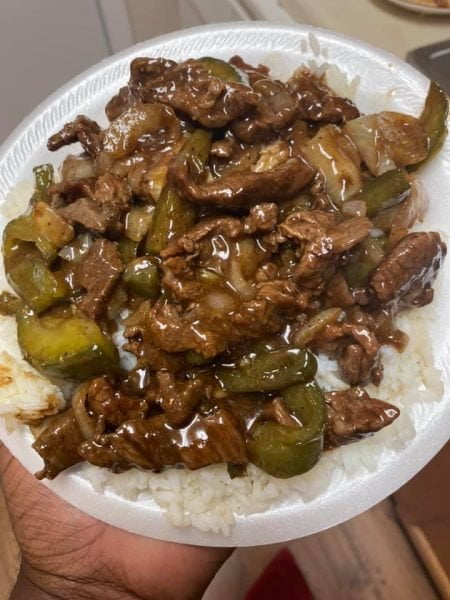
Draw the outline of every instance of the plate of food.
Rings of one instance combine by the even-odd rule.
[[[32,113],[5,142],[0,157],[0,221],[3,234],[0,311],[0,438],[24,466],[60,497],[93,516],[132,532],[176,542],[225,546],[268,544],[307,535],[349,519],[383,499],[419,471],[449,439],[450,405],[448,376],[450,263],[444,260],[449,229],[450,145],[447,136],[448,101],[438,86],[395,57],[348,37],[307,26],[231,23],[190,29],[151,40],[106,59],[59,89]]]
[[[450,4],[449,0],[389,0],[391,3],[411,11],[423,14],[428,14],[444,16],[450,15]]]

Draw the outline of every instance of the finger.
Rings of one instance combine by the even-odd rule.
[[[12,455],[11,454],[7,448],[0,441],[0,477],[1,477],[8,467],[13,459]]]

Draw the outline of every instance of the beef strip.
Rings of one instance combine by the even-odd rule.
[[[316,122],[327,123],[344,123],[359,117],[360,113],[356,107],[350,100],[332,95],[329,89],[322,87],[309,76],[304,73],[300,73],[287,82],[287,86],[288,90],[296,100],[297,104],[297,113],[300,118]]]
[[[54,184],[49,187],[49,191],[50,201],[52,208],[59,209],[80,198],[94,198],[94,193],[96,180],[95,177],[84,177],[82,178],[70,179],[65,179],[61,182]]]
[[[238,55],[234,55],[228,62],[244,73],[248,76],[250,85],[253,85],[255,82],[260,80],[260,79],[268,77],[269,73],[269,69],[267,66],[260,64],[256,67],[252,66],[247,63]]]
[[[175,61],[163,58],[136,57],[130,64],[130,73],[129,88],[137,95],[147,83],[150,83],[157,78],[177,65]]]
[[[400,241],[389,253],[373,274],[370,284],[379,302],[384,305],[394,302],[400,302],[406,306],[417,304],[422,305],[431,301],[433,297],[431,286],[444,259],[446,252],[446,246],[437,232],[418,232],[409,234]]]
[[[181,254],[193,254],[198,251],[199,242],[208,236],[217,235],[222,235],[226,238],[232,240],[244,235],[249,235],[272,230],[276,224],[278,212],[277,206],[272,203],[259,204],[251,208],[249,214],[246,218],[242,219],[231,217],[217,217],[205,219],[201,221],[191,229],[188,233],[173,241],[161,253],[161,258],[167,258]]]
[[[248,464],[246,444],[235,417],[228,411],[220,409],[205,417],[196,415],[192,422],[181,430],[171,428],[164,415],[159,415],[146,420],[131,420],[121,425],[115,433],[103,436],[95,441],[85,441],[80,448],[80,454],[86,460],[95,465],[111,468],[118,471],[134,466],[152,470],[159,470],[170,465],[183,464],[190,469],[194,470],[212,464],[227,462],[242,464]]]
[[[101,421],[106,427],[117,427],[127,420],[138,418],[144,418],[147,410],[147,404],[146,400],[139,397],[126,394],[116,389],[106,377],[98,377],[89,382],[87,390],[88,404],[96,419]]]
[[[95,186],[87,188],[86,182],[81,186],[69,185],[69,181],[62,183],[56,190],[66,195],[68,190],[73,194],[73,188],[80,193],[87,192],[89,197],[79,197],[65,207],[59,209],[58,213],[72,224],[77,223],[94,232],[109,235],[114,238],[118,237],[123,229],[122,217],[129,207],[131,199],[131,191],[127,182],[111,173],[100,176],[95,182]]]
[[[149,58],[148,69],[144,64],[145,59],[141,59],[139,74],[130,80],[130,88],[145,102],[159,102],[170,106],[206,127],[212,128],[223,127],[235,119],[244,115],[258,103],[259,95],[254,92],[251,87],[238,83],[225,82],[211,75],[201,63],[195,60],[190,60],[160,69],[161,63]]]
[[[119,90],[118,94],[112,97],[105,107],[105,112],[109,120],[112,121],[119,117],[120,115],[136,103],[138,99],[133,93],[129,87],[130,86],[124,86]]]
[[[72,121],[64,125],[62,129],[49,138],[47,146],[50,151],[55,151],[66,145],[69,145],[76,142],[80,142],[84,150],[90,155],[95,157],[102,150],[102,136],[100,127],[96,122],[83,115],[79,115]]]
[[[381,379],[381,370],[379,359],[380,344],[374,332],[366,325],[343,322],[325,326],[312,340],[312,346],[315,351],[324,353],[333,358],[337,358],[341,373],[342,379],[351,385],[366,384],[371,380],[377,385]]]
[[[159,385],[159,390],[157,399],[166,416],[168,424],[177,428],[187,422],[193,415],[197,406],[205,394],[203,383],[200,379],[195,380],[177,381],[172,373],[165,371],[161,371],[157,374]]]
[[[327,447],[335,447],[355,441],[368,434],[375,432],[392,423],[400,415],[400,410],[392,404],[370,397],[366,391],[357,387],[341,391],[326,392],[325,396],[327,407],[327,425],[325,437]]]
[[[185,311],[178,305],[157,301],[153,307],[145,303],[140,313],[140,322],[134,322],[133,326],[125,329],[125,337],[139,342],[126,348],[145,358],[147,343],[169,353],[193,350],[207,357],[213,357],[225,350],[228,345],[247,339],[253,339],[278,332],[282,323],[278,313],[279,307],[262,296],[249,301],[234,300],[230,297],[233,304],[231,309],[225,306],[226,314],[212,311],[207,295],[202,301],[192,303]],[[149,368],[155,368],[149,363]]]
[[[33,447],[44,461],[44,469],[36,474],[37,479],[53,479],[62,471],[82,461],[77,449],[84,440],[71,408],[63,413],[51,418],[46,428],[40,435],[33,444]]]
[[[285,200],[296,195],[310,182],[315,173],[314,169],[302,157],[293,157],[269,170],[258,173],[251,171],[244,171],[227,174],[209,183],[196,184],[190,173],[188,165],[175,162],[170,166],[168,174],[169,180],[175,187],[180,195],[194,204],[210,204],[222,206],[232,209],[251,206],[259,203]]]
[[[195,272],[191,265],[191,259],[194,257],[172,256],[164,261],[162,267],[163,275],[161,283],[165,290],[170,291],[172,298],[178,302],[188,301],[189,302],[199,300],[205,292],[201,283],[197,280]]]
[[[351,292],[343,274],[341,271],[337,271],[331,278],[328,283],[326,289],[326,306],[331,307],[336,307],[347,308],[355,304],[355,299]]]
[[[299,284],[309,288],[320,288],[333,273],[335,267],[334,260],[335,256],[347,251],[367,237],[372,227],[370,220],[365,217],[354,217],[337,224],[334,215],[320,211],[313,211],[292,213],[284,222],[279,225],[279,231],[288,238],[294,239],[304,244],[303,252],[294,274],[294,278]]]
[[[89,317],[94,319],[98,317],[102,314],[123,270],[123,264],[115,244],[103,238],[95,240],[83,260],[77,266],[75,272],[75,280],[78,285],[84,288],[86,292],[79,302],[79,308],[85,312]]]
[[[253,84],[254,90],[258,92],[261,96],[257,106],[251,114],[240,120],[235,121],[231,126],[231,130],[237,138],[248,144],[263,142],[269,140],[279,131],[293,123],[297,115],[297,110],[296,101],[286,88],[282,83],[271,79],[261,79]]]

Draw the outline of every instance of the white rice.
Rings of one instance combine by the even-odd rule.
[[[288,480],[282,480],[271,477],[252,465],[248,467],[248,476],[231,480],[224,465],[216,465],[192,472],[184,469],[170,469],[158,474],[133,469],[118,475],[87,464],[76,467],[84,478],[98,491],[108,491],[127,499],[156,504],[162,508],[170,522],[179,527],[192,526],[202,531],[209,531],[228,535],[238,515],[248,515],[265,511],[275,505],[287,503],[294,494],[297,502],[308,502],[318,497],[330,486],[336,485],[344,475],[356,478],[365,472],[375,470],[386,454],[401,450],[415,435],[412,417],[426,410],[427,403],[439,401],[442,397],[443,389],[440,373],[433,365],[431,342],[427,325],[435,320],[434,306],[404,312],[397,320],[398,326],[410,336],[410,342],[402,355],[390,348],[383,348],[384,378],[379,388],[368,386],[367,391],[374,396],[392,403],[401,408],[401,415],[393,424],[375,435],[357,443],[326,453],[317,465],[308,473]],[[22,415],[23,411],[42,410],[56,393],[55,387],[22,361],[18,346],[14,319],[0,316],[0,368],[8,368],[14,381],[8,384],[8,393],[4,397],[0,388],[0,415]],[[20,185],[9,197],[2,215],[8,219],[20,214],[27,205],[31,189],[30,185]],[[335,361],[320,358],[318,380],[325,390],[348,387],[339,379]],[[7,288],[2,265],[0,271],[0,290]],[[57,401],[63,402],[60,393]]]

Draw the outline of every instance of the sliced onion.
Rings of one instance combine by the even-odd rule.
[[[75,390],[72,399],[72,404],[73,412],[81,433],[86,440],[92,439],[95,434],[95,420],[88,415],[86,405],[87,398],[88,384],[84,383]]]
[[[77,156],[69,155],[64,161],[61,168],[61,172],[62,180],[73,179],[78,179],[92,177],[96,176],[96,168],[94,159],[92,157],[84,156]]]
[[[127,213],[125,221],[125,235],[134,242],[139,242],[146,236],[153,218],[154,206],[146,205],[147,206],[133,208]]]
[[[205,301],[212,310],[217,314],[224,315],[230,312],[235,308],[235,304],[233,299],[231,295],[224,292],[216,291],[218,292],[211,292],[205,296]]]
[[[86,254],[93,243],[94,239],[91,233],[87,232],[88,233],[79,234],[75,239],[75,240],[61,249],[58,254],[61,258],[69,262],[74,262],[76,263],[80,261],[82,257]]]
[[[230,264],[229,273],[229,283],[234,291],[244,299],[252,299],[255,295],[255,291],[253,287],[244,277],[242,273],[241,267],[238,259],[232,259]]]
[[[348,140],[339,139],[344,137],[338,128],[332,125],[326,125],[304,146],[304,153],[309,162],[319,169],[324,178],[326,191],[336,206],[341,207],[341,203],[361,189],[362,181],[359,165],[354,162],[355,155],[354,148],[350,156],[347,152]]]
[[[303,347],[314,339],[321,330],[326,326],[334,323],[340,318],[343,313],[342,308],[329,308],[317,314],[307,321],[294,335],[293,342],[296,346]]]
[[[350,137],[357,148],[361,156],[372,175],[376,176],[381,174],[396,167],[395,163],[388,154],[384,146],[381,134],[379,130],[377,115],[368,115],[351,121],[344,126],[343,132]]]
[[[181,132],[180,123],[172,108],[162,104],[137,104],[131,107],[114,120],[106,131],[104,136],[103,151],[111,157],[117,159],[125,156],[135,150],[140,138],[145,135],[154,137],[155,141],[162,142],[165,146],[179,139]]]

